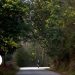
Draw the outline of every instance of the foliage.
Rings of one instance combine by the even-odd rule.
[[[27,38],[33,39],[34,40],[32,41],[37,40],[40,44],[46,51],[45,51],[55,62],[60,64],[64,63],[64,62],[69,64],[71,60],[75,61],[74,59],[75,55],[74,56],[75,50],[74,52],[75,46],[75,14],[75,7],[74,3],[75,1],[67,0],[62,0],[64,1],[58,0],[33,0],[25,2],[20,0],[1,0],[0,3],[0,51],[4,51],[6,53],[13,53],[13,49],[14,50],[18,47],[17,43],[19,40],[19,39],[23,40],[23,38],[24,38],[26,42]],[[23,54],[24,56],[25,52],[21,54],[20,54],[20,58],[19,56],[17,57],[22,59],[23,56],[21,56]],[[32,57],[33,56],[28,56],[30,55],[26,53],[28,57]],[[23,61],[25,62],[24,58]],[[34,53],[31,54],[34,55]],[[27,56],[26,59],[27,61]]]
[[[15,75],[17,71],[16,69],[11,68],[11,69],[7,67],[0,66],[0,74],[3,75]],[[10,67],[12,67],[11,65]]]
[[[23,67],[30,66],[30,65],[32,62],[32,58],[30,54],[22,48],[20,49],[18,49],[15,54],[14,56],[14,60],[19,67]]]
[[[28,15],[27,17],[29,10],[28,5],[23,3],[22,1],[18,0],[1,0],[0,3],[0,44],[1,42],[0,47],[0,52],[2,50],[4,50],[2,51],[7,50],[6,53],[11,47],[11,50],[13,46],[16,47],[17,45],[17,41],[19,40],[19,36],[20,37],[26,36],[25,37],[29,35],[30,30],[31,26],[30,25],[27,21],[27,19]]]
[[[65,61],[69,62],[70,56],[70,54],[72,51],[73,50],[72,47],[74,43],[74,38],[73,40],[75,33],[74,35],[74,31],[71,30],[75,27],[73,25],[74,25],[75,17],[75,12],[74,8],[70,5],[66,3],[64,2],[66,1],[54,0],[43,0],[45,1],[41,0],[35,0],[33,3],[33,7],[35,8],[32,8],[33,12],[32,19],[34,30],[34,34],[37,38],[39,41],[43,46],[46,50],[46,51],[50,57],[52,57],[55,61],[56,59],[56,63],[59,63],[64,61],[65,63]],[[73,27],[72,29],[71,29],[72,25]]]

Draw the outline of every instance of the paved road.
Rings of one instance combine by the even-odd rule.
[[[29,70],[27,69],[28,70],[24,69],[26,70],[22,69],[16,74],[19,75],[61,75],[59,74],[51,71],[40,69],[34,69],[36,70],[32,69]]]

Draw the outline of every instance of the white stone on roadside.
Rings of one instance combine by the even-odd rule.
[[[0,54],[0,66],[2,63],[2,58]]]

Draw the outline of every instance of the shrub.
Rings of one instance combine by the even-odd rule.
[[[22,48],[21,48],[17,50],[14,56],[15,59],[14,59],[16,63],[19,67],[30,66],[30,65],[32,61],[30,54],[27,53],[29,52],[27,52]]]

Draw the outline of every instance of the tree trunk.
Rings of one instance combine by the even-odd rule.
[[[70,70],[74,70],[75,72],[75,50],[72,50],[70,56]]]
[[[6,66],[6,56],[4,52],[4,55],[2,57],[3,60],[2,65],[5,66]]]

